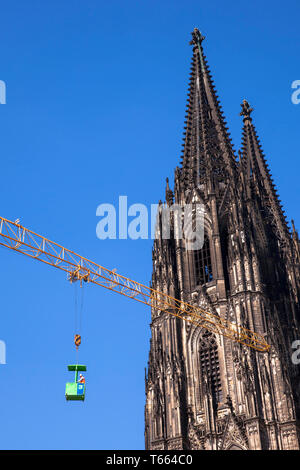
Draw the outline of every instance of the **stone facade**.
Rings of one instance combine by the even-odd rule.
[[[174,192],[167,181],[166,201],[161,207],[175,203],[181,205],[202,203],[205,208],[204,224],[205,236],[202,250],[189,250],[185,239],[178,240],[171,236],[169,240],[162,237],[161,211],[158,216],[157,237],[154,242],[152,288],[203,308],[214,314],[264,335],[271,347],[268,353],[262,353],[225,337],[172,316],[168,312],[152,309],[151,338],[148,368],[146,378],[145,443],[146,449],[256,449],[299,449],[300,384],[299,379],[300,366],[291,361],[293,340],[300,339],[299,325],[300,243],[294,225],[289,229],[252,120],[252,109],[247,101],[243,101],[241,113],[243,119],[242,144],[237,157],[232,146],[230,137],[203,50],[203,36],[196,28],[192,34],[193,55],[186,116],[182,163],[175,171]]]

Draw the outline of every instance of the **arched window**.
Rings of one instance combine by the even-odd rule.
[[[202,382],[208,382],[214,399],[216,403],[222,402],[222,387],[220,371],[220,367],[218,353],[218,347],[214,338],[212,334],[208,332],[204,334],[202,339],[200,343],[200,370],[201,374]]]
[[[210,253],[210,249],[209,240],[206,234],[204,237],[204,241],[202,249],[194,251],[194,262],[195,284],[198,285],[205,284],[213,279],[212,270],[212,266]]]

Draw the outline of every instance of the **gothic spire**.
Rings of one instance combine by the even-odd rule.
[[[242,155],[241,162],[245,179],[247,197],[250,198],[253,190],[259,195],[267,212],[266,216],[269,218],[271,223],[274,228],[278,238],[284,242],[290,237],[286,219],[270,172],[253,122],[251,114],[253,109],[245,98],[241,105],[242,109],[240,114],[243,118],[242,145]]]
[[[232,177],[235,171],[236,163],[229,134],[220,104],[203,50],[202,43],[205,38],[196,27],[192,33],[192,39],[190,43],[193,47],[193,54],[186,115],[182,163],[182,180],[185,189],[196,186],[205,182],[212,182],[213,186],[218,181],[226,182],[227,178]]]

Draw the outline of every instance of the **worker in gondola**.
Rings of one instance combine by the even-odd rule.
[[[81,374],[80,374],[78,383],[82,383],[85,384],[85,377]]]

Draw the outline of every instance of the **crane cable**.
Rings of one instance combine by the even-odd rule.
[[[77,363],[78,365],[78,357],[79,353],[78,349],[80,344],[81,344],[81,337],[79,333],[78,326],[78,292],[77,283],[75,283],[75,290],[74,294],[75,304],[75,324],[74,337],[74,341],[76,349]]]
[[[83,310],[84,300],[84,284],[80,281],[81,295],[80,307],[78,310],[78,292],[77,283],[75,283],[75,322],[74,341],[75,345],[77,354],[77,364],[78,362],[78,353],[79,347],[81,343],[81,339],[82,323]]]
[[[81,292],[81,302],[79,316],[79,330],[81,333],[82,329],[82,319],[83,315],[84,297],[84,283],[81,282],[80,284]]]

